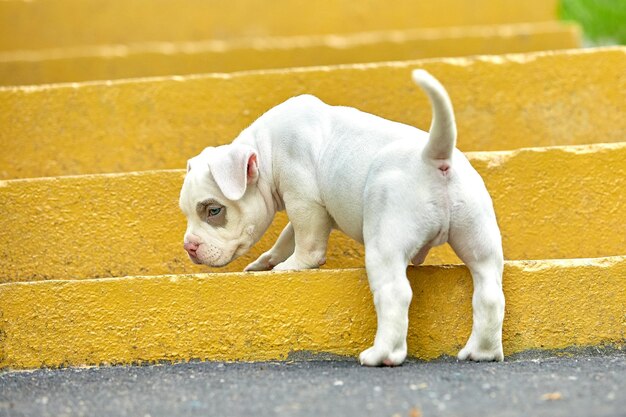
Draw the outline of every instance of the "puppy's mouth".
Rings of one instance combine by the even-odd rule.
[[[193,263],[198,265],[203,264],[198,258],[190,254],[188,254],[188,255],[190,259]]]
[[[214,262],[212,263],[208,261],[204,261],[197,257],[190,254],[188,254],[190,259],[194,264],[217,268],[223,267],[229,264],[237,258],[248,251],[250,249],[242,244],[239,244],[233,252],[231,256],[228,260],[220,262]]]

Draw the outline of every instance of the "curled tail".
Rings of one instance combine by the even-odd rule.
[[[429,134],[429,138],[423,152],[424,156],[430,159],[450,159],[456,143],[456,124],[452,104],[446,91],[439,81],[426,71],[421,69],[417,69],[412,72],[412,76],[415,83],[419,85],[428,95],[433,111],[433,116]]]

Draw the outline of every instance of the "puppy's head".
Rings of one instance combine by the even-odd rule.
[[[273,213],[258,188],[259,171],[256,151],[252,147],[240,144],[231,144],[217,147],[209,147],[197,156],[188,161],[187,172],[181,191],[179,205],[187,220],[187,228],[184,238],[184,246],[190,258],[194,263],[217,267],[224,266],[249,250],[252,245],[258,241],[271,222]]]

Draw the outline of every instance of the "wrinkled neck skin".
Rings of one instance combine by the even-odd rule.
[[[243,131],[233,142],[250,146],[256,150],[259,175],[256,186],[265,204],[267,216],[263,229],[258,236],[259,239],[270,226],[274,217],[277,212],[284,210],[284,203],[278,191],[278,186],[276,183],[273,168],[273,163],[271,142],[269,139],[269,132],[265,129],[252,125]]]

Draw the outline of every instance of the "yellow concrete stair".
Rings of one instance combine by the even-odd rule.
[[[457,109],[461,147],[464,151],[624,141],[625,48],[597,50],[236,73],[0,89],[0,179],[149,170],[159,171],[9,180],[0,183],[0,368],[26,369],[35,367],[198,359],[241,360],[281,359],[296,351],[325,352],[354,356],[373,341],[376,320],[363,269],[330,269],[292,273],[185,275],[205,269],[190,265],[180,245],[185,222],[176,206],[183,171],[163,169],[183,167],[186,159],[208,145],[228,142],[257,115],[294,94],[314,93],[330,103],[353,105],[382,116],[427,128],[431,117],[425,97],[410,83],[409,70],[426,67],[447,85]],[[626,326],[624,281],[626,260],[623,256],[624,238],[615,228],[624,223],[626,143],[470,153],[492,194],[504,235],[505,254],[510,259],[540,258],[545,260],[506,262],[504,280],[507,303],[504,342],[506,355],[526,350],[623,343]],[[217,38],[253,49],[258,36],[291,36],[549,21],[555,17],[556,1],[502,2],[498,0],[420,2],[400,0],[392,6],[380,0],[356,4],[348,0],[312,2],[286,0],[226,2],[185,1],[7,0],[0,2],[0,50],[4,56],[41,57],[56,47],[62,62],[69,47],[81,52],[105,45],[130,45],[131,56],[145,62],[147,42],[183,43]],[[414,291],[409,338],[410,356],[427,359],[457,352],[470,333],[471,278],[463,266],[429,266],[408,269]],[[329,256],[329,267],[343,268],[362,264],[362,248],[336,233]],[[282,216],[250,256],[231,266],[237,269],[270,245],[285,220]],[[456,261],[449,251],[434,252],[431,263]],[[254,68],[233,52],[234,70]],[[365,46],[357,45],[354,60],[362,60]],[[594,259],[546,260],[562,257],[601,257]],[[26,75],[24,66],[8,70]],[[52,63],[39,61],[40,72]],[[88,63],[69,57],[73,65]],[[489,48],[500,47],[494,37]],[[78,81],[73,72],[65,80]]]
[[[333,35],[242,39],[224,41],[214,40],[190,42],[162,42],[8,52],[0,53],[0,85],[18,85],[116,79],[137,77],[279,68],[404,60],[438,57],[521,52],[575,48],[580,46],[580,31],[577,26],[553,22],[542,23],[410,30]]]
[[[311,92],[331,104],[351,105],[387,118],[429,129],[431,115],[426,96],[411,82],[410,73],[413,68],[425,68],[439,78],[447,88],[454,104],[459,130],[459,146],[462,151],[512,149],[523,147],[623,141],[626,123],[623,110],[626,103],[626,47],[463,58],[423,60],[391,63],[277,70],[57,85],[0,88],[0,141],[4,150],[0,154],[0,178],[11,178],[158,169],[183,168],[188,158],[207,146],[228,143],[245,127],[266,110],[294,95]]]
[[[191,273],[208,271],[206,267],[196,266],[189,262],[181,244],[186,222],[178,208],[178,195],[184,174],[182,170],[0,181],[0,205],[4,214],[0,217],[0,281],[16,281]],[[546,148],[533,148],[514,151],[468,153],[470,160],[482,176],[492,196],[502,232],[505,257],[511,259],[583,258],[622,255],[626,246],[626,236],[620,228],[626,221],[626,142],[619,143]],[[333,233],[326,268],[358,267],[363,265],[361,246],[339,233]],[[247,255],[221,271],[241,271],[245,265],[269,248],[286,222],[281,214],[261,242]],[[458,261],[448,247],[433,250],[427,262],[437,264]]]
[[[325,352],[354,356],[373,342],[376,320],[365,273],[362,269],[326,271],[308,271],[293,273],[261,273],[117,278],[81,281],[53,281],[1,284],[0,292],[0,367],[23,368],[187,360],[259,360],[282,359],[301,351],[316,353]],[[626,274],[626,257],[596,259],[527,261],[510,261],[505,264],[503,283],[507,304],[503,332],[504,353],[510,355],[527,349],[548,349],[605,344],[622,345],[626,328],[624,278]],[[427,359],[456,354],[468,337],[471,329],[471,279],[465,266],[408,268],[414,295],[409,318],[408,350],[410,356]]]
[[[393,30],[432,27],[441,27],[551,21],[556,19],[557,0],[502,1],[498,0],[441,0],[436,2],[408,0],[355,2],[351,0],[274,0],[270,2],[255,0],[223,1],[189,0],[170,1],[164,0],[109,0],[105,2],[98,0],[2,0],[0,4],[0,50],[16,50],[67,47],[71,46],[161,41],[185,41],[242,37],[311,35],[380,30]]]

